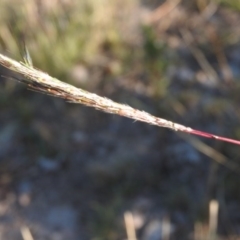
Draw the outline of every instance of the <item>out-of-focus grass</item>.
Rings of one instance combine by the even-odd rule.
[[[106,205],[102,205],[98,203],[94,202],[92,205],[92,209],[94,213],[93,215],[95,216],[95,221],[91,221],[91,231],[95,234],[97,234],[94,239],[107,239],[105,240],[117,239],[121,230],[123,233],[123,229],[120,229],[120,226],[118,226],[117,221],[117,217],[123,204],[122,200],[123,199],[119,196],[114,198]]]
[[[164,96],[166,94],[167,88],[169,84],[169,81],[164,78],[164,74],[168,65],[170,61],[167,59],[166,54],[167,50],[166,52],[167,47],[165,42],[161,41],[159,41],[155,33],[153,28],[145,26],[144,28],[143,26],[144,46],[144,60],[146,71],[149,76],[151,76],[151,85],[152,83],[154,90],[155,88],[154,94],[155,96],[160,97]]]
[[[130,8],[135,4],[136,0],[113,1],[109,0],[67,1],[37,1],[31,0],[27,1],[21,0],[8,1],[4,0],[0,2],[0,51],[8,50],[14,57],[20,58],[20,51],[19,47],[22,41],[25,41],[35,65],[53,75],[57,77],[66,77],[66,75],[74,64],[82,63],[90,64],[101,60],[101,55],[102,47],[106,42],[110,46],[112,51],[117,52],[120,59],[124,54],[123,41],[118,27],[121,22],[127,24],[127,19],[123,20],[119,18],[117,9],[121,7],[121,11],[125,11]]]
[[[134,0],[81,0],[50,1],[44,0],[40,1],[28,0],[30,1],[18,0],[4,0],[0,2],[0,51],[3,52],[7,51],[14,59],[22,59],[22,54],[23,43],[25,43],[32,59],[34,66],[64,81],[70,81],[75,72],[79,75],[83,74],[87,81],[78,80],[80,84],[87,84],[83,87],[88,87],[93,75],[98,76],[96,82],[104,82],[113,76],[120,75],[127,72],[132,72],[134,65],[138,65],[140,69],[146,71],[147,77],[152,80],[149,84],[154,91],[152,94],[157,97],[166,95],[169,82],[164,77],[164,73],[169,62],[165,55],[167,48],[163,40],[161,43],[154,34],[152,27],[141,28],[140,16],[133,15],[138,14],[140,1]]]
[[[228,6],[237,11],[240,11],[240,1],[238,0],[218,0],[218,2],[219,2],[227,6]]]

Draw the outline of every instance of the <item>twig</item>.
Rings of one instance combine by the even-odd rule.
[[[129,211],[128,211],[124,213],[124,218],[125,224],[127,235],[127,239],[130,240],[137,240],[135,227],[134,225],[134,221],[132,213]]]
[[[188,45],[189,48],[195,58],[207,76],[209,81],[214,82],[219,78],[217,73],[208,61],[202,51],[193,45],[194,39],[192,35],[189,30],[183,29],[179,31],[180,32],[183,38]]]
[[[151,24],[155,23],[168,14],[182,1],[180,0],[168,0],[165,2],[153,11],[150,15],[146,20],[145,24]]]
[[[209,204],[209,239],[214,240],[212,239],[216,239],[217,233],[218,221],[219,205],[218,201],[216,200],[211,200]]]
[[[183,132],[200,136],[207,138],[211,138],[235,144],[240,145],[240,141],[228,138],[222,137],[209,133],[196,130],[189,127],[184,126],[177,123],[153,116],[146,112],[138,110],[126,105],[117,103],[111,100],[83,90],[70,85],[50,76],[47,74],[23,63],[18,62],[0,54],[0,64],[5,67],[13,71],[18,73],[23,76],[19,81],[26,84],[29,88],[43,93],[62,98],[70,102],[75,103],[86,105],[108,113],[115,114],[136,120],[137,121],[145,122],[149,124],[167,128],[177,131]]]
[[[211,43],[217,59],[219,65],[222,73],[223,78],[226,83],[231,83],[233,79],[233,74],[229,65],[223,49],[223,45],[221,41],[221,38],[214,27],[210,25],[207,29],[209,40],[210,38]]]
[[[163,220],[162,221],[162,228],[161,226],[162,232],[162,238],[160,238],[164,240],[168,240],[170,239],[171,231],[172,230],[171,227],[171,222],[169,216],[164,216]]]
[[[29,228],[26,226],[24,226],[20,228],[21,232],[21,233],[23,240],[34,240],[34,239],[31,233]]]

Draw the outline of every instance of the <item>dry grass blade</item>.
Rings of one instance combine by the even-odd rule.
[[[137,121],[145,122],[149,124],[167,128],[177,131],[179,131],[197,135],[208,138],[211,138],[240,145],[240,141],[227,138],[221,137],[208,133],[200,131],[160,118],[153,116],[146,112],[138,110],[126,105],[117,103],[111,100],[97,95],[83,90],[75,87],[69,84],[62,82],[57,79],[52,77],[45,73],[25,64],[20,63],[5,56],[0,53],[0,64],[5,67],[13,71],[18,73],[23,76],[23,79],[17,79],[21,82],[27,84],[29,88],[44,93],[49,94],[53,96],[62,98],[68,101],[85,105],[108,113],[115,114],[136,120]]]

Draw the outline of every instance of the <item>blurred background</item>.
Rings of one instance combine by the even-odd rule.
[[[80,105],[67,103],[63,100],[30,91],[24,85],[2,77],[0,81],[0,240],[37,240],[41,239],[58,240],[68,239],[117,240],[126,239],[130,240],[211,239],[240,239],[240,151],[238,146],[212,140],[195,138],[120,117],[106,114]],[[240,0],[38,0],[0,0],[0,52],[22,62],[22,43],[27,45],[34,66],[65,82],[172,121],[201,130],[240,140]],[[1,75],[10,75],[6,69],[0,67]]]

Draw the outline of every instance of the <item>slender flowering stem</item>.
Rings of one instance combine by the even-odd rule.
[[[235,144],[240,145],[240,141],[215,135],[209,133],[196,130],[189,127],[184,126],[177,123],[153,116],[146,112],[138,110],[126,105],[117,103],[111,100],[86,91],[63,82],[55,78],[54,78],[43,72],[34,68],[28,64],[20,63],[5,56],[0,53],[0,64],[5,67],[11,70],[20,74],[23,78],[17,79],[21,82],[26,84],[31,89],[57,97],[62,98],[73,103],[77,103],[85,105],[108,113],[115,114],[150,124],[171,129],[175,131],[179,131],[204,137],[223,141]]]

